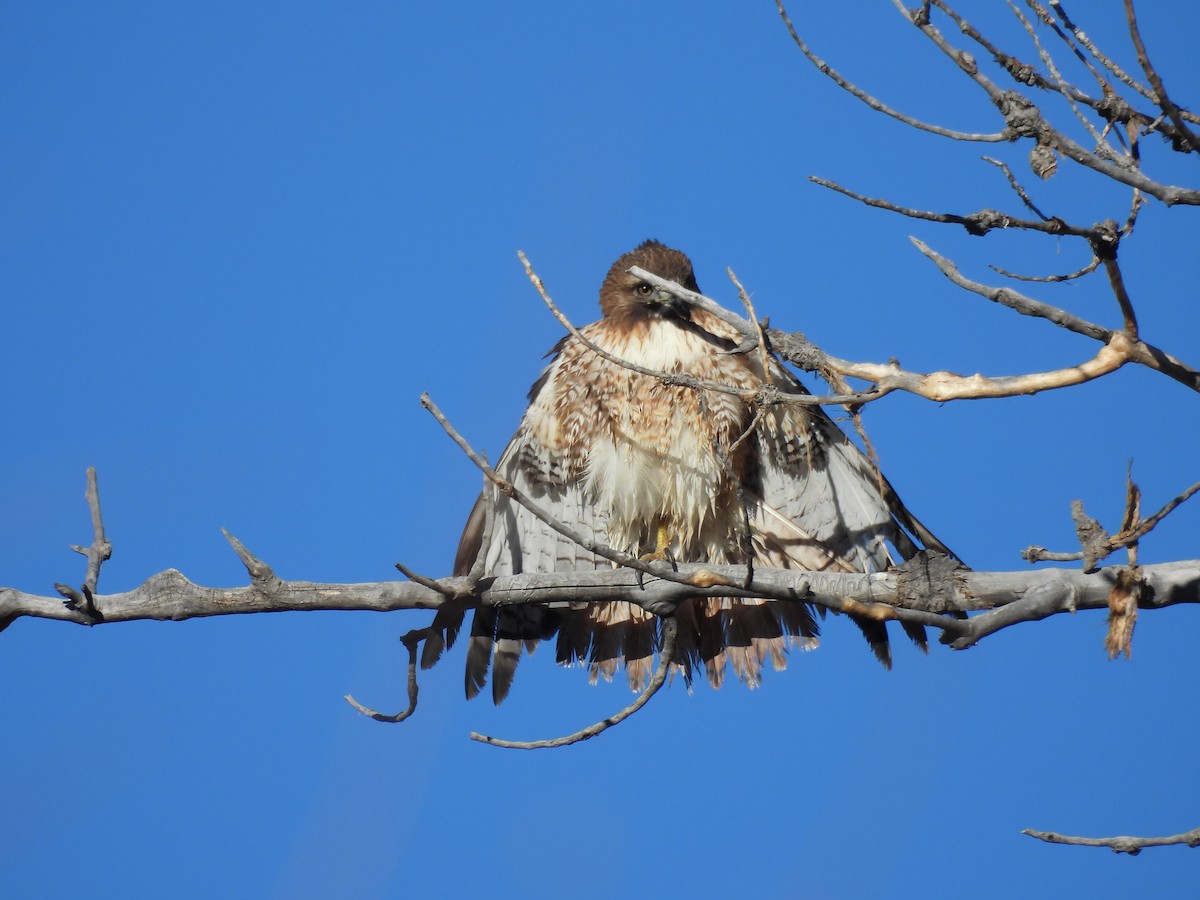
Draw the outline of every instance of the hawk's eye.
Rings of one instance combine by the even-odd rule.
[[[637,293],[643,297],[651,295],[653,292],[652,286],[642,281],[636,288]]]

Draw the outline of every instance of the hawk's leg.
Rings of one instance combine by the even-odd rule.
[[[639,556],[644,561],[658,561],[665,560],[671,563],[673,569],[677,569],[676,560],[670,549],[671,537],[666,523],[660,523],[657,528],[656,537],[656,550]]]
[[[670,549],[670,534],[666,523],[660,523],[657,528],[656,535],[656,551],[640,554],[639,559],[646,562],[666,560],[671,564],[673,570],[678,571],[676,560]],[[643,587],[645,572],[638,570],[638,582],[639,588]]]

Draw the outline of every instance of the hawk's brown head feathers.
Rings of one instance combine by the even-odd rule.
[[[700,293],[691,262],[686,255],[651,238],[620,257],[611,267],[600,288],[600,304],[603,314],[608,317],[634,320],[657,316],[686,316],[686,304],[674,296],[651,285],[626,271],[631,267],[637,266],[695,292]]]

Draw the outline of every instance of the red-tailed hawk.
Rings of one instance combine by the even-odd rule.
[[[753,402],[731,394],[670,384],[607,360],[570,335],[555,347],[553,360],[530,391],[530,406],[495,469],[556,519],[591,538],[635,556],[667,551],[676,561],[742,564],[748,552],[757,567],[876,572],[919,549],[906,529],[930,547],[949,552],[910,515],[867,459],[819,407],[783,404],[766,407],[756,421]],[[773,358],[764,374],[760,353],[730,354],[739,336],[725,321],[627,272],[635,265],[698,293],[691,263],[684,254],[650,239],[615,261],[600,287],[601,318],[580,333],[610,354],[648,369],[754,390],[769,382],[785,392],[804,393],[802,385]],[[612,601],[477,609],[471,626],[466,668],[466,693],[473,698],[492,672],[492,697],[497,704],[507,695],[522,651],[556,635],[558,662],[585,664],[592,678],[611,678],[623,663],[634,691],[645,687],[659,643],[657,619],[630,602]],[[687,680],[702,665],[712,686],[720,687],[728,664],[741,681],[754,688],[768,659],[777,670],[784,668],[789,646],[814,646],[819,628],[804,604],[728,598],[695,598],[679,606],[676,659]],[[581,548],[492,486],[477,500],[460,542],[454,573],[467,574],[482,553],[484,576],[605,569],[614,564]],[[447,609],[440,612],[422,657],[427,668],[455,638],[464,613]],[[891,665],[886,628],[880,621],[856,620],[881,662]],[[922,628],[905,629],[923,647]],[[491,536],[483,535],[489,505],[492,513]]]

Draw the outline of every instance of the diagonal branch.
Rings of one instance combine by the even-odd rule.
[[[951,282],[971,292],[1010,308],[1022,315],[1044,318],[1066,329],[1109,344],[1119,332],[1081,319],[1061,309],[1026,296],[1009,288],[994,288],[972,280],[963,275],[952,262],[934,251],[916,237],[909,237],[916,247],[940,269]],[[1127,362],[1134,362],[1159,371],[1193,390],[1200,392],[1200,371],[1143,340],[1129,341],[1127,337],[1127,345],[1124,350],[1128,355]]]
[[[793,40],[802,52],[822,74],[828,77],[839,86],[863,102],[872,109],[885,114],[915,128],[955,140],[978,142],[1002,142],[1010,140],[1015,136],[1007,130],[986,134],[960,132],[924,122],[894,110],[874,97],[862,90],[846,79],[824,61],[813,53],[797,32],[781,0],[776,0],[779,13]]]
[[[1142,39],[1133,6],[1133,0],[1124,0],[1124,4],[1130,36],[1135,48],[1139,63],[1142,67],[1155,93],[1155,102],[1165,112],[1177,129],[1176,141],[1180,144],[1179,149],[1184,152],[1192,152],[1200,150],[1200,141],[1183,120],[1180,108],[1169,98],[1164,83],[1151,63]]]
[[[1070,17],[1060,0],[1050,0],[1050,5],[1055,8],[1064,26],[1069,29],[1076,40],[1114,77],[1147,99],[1154,100],[1153,95],[1149,89],[1140,83],[1125,71],[1114,61],[1100,50],[1088,36]]]
[[[1016,179],[1006,162],[983,155],[982,160],[1001,169],[1009,183],[1010,187],[1014,190],[1025,206],[1043,221],[1051,221],[1051,217],[1042,213],[1032,201],[1023,187]]]

